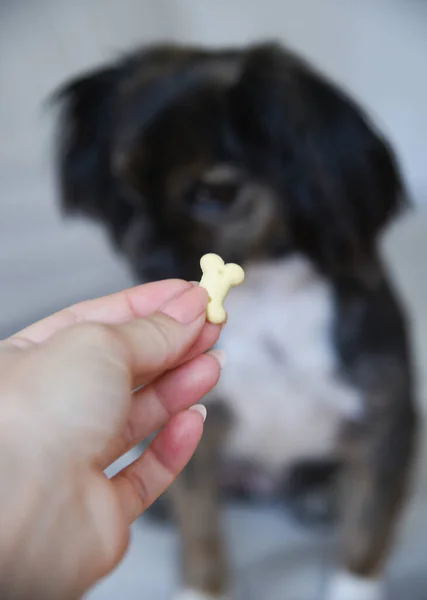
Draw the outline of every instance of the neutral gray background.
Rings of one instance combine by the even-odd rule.
[[[112,255],[99,228],[83,222],[61,222],[55,204],[55,191],[50,171],[53,114],[42,104],[54,87],[64,79],[134,46],[151,41],[171,39],[210,44],[232,44],[276,37],[307,56],[356,96],[396,144],[417,210],[392,230],[385,241],[385,254],[412,316],[421,405],[425,405],[427,362],[427,293],[425,257],[427,253],[427,182],[426,157],[427,121],[427,3],[421,0],[218,0],[209,3],[196,0],[5,0],[0,1],[0,336],[4,336],[27,323],[71,302],[116,290],[131,282],[126,268],[119,258]],[[276,511],[248,511],[234,508],[225,518],[240,599],[311,600],[319,591],[332,542],[291,527]],[[132,547],[122,566],[90,595],[92,599],[167,600],[176,582],[175,557],[176,540],[172,531],[140,522],[134,526]],[[423,459],[414,497],[391,570],[393,598],[427,599],[425,570],[427,543],[427,486]]]

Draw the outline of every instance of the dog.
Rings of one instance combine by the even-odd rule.
[[[210,251],[245,267],[246,283],[231,293],[226,305],[230,316],[220,341],[229,358],[217,388],[205,399],[210,411],[203,440],[192,461],[170,492],[170,501],[181,534],[183,590],[178,596],[181,600],[224,599],[232,592],[220,523],[221,481],[229,481],[245,493],[259,493],[283,485],[300,508],[319,488],[336,489],[341,545],[336,573],[331,575],[326,592],[327,600],[379,600],[384,594],[384,570],[407,496],[415,449],[417,417],[407,320],[377,247],[384,229],[409,203],[393,148],[347,93],[279,43],[262,43],[242,48],[220,49],[166,45],[146,47],[66,83],[55,95],[61,106],[56,156],[62,208],[66,214],[83,214],[103,225],[114,247],[125,256],[138,283],[174,277],[197,281],[200,277],[199,257]]]

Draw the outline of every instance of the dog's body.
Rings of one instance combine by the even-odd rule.
[[[227,570],[219,523],[219,487],[224,465],[234,474],[257,472],[267,478],[252,477],[254,490],[265,482],[291,481],[294,465],[304,465],[314,473],[328,461],[342,468],[343,493],[339,505],[343,533],[342,574],[333,580],[327,597],[336,600],[368,600],[380,598],[380,578],[406,491],[406,484],[412,461],[416,425],[410,360],[403,315],[377,251],[377,239],[382,229],[404,203],[403,191],[393,154],[356,106],[341,92],[280,46],[264,45],[243,50],[215,51],[174,47],[151,48],[70,84],[60,93],[65,102],[59,156],[64,208],[84,212],[103,222],[116,245],[127,255],[138,282],[177,276],[192,280],[200,278],[198,261],[205,252],[218,252],[225,260],[243,263],[248,276],[243,287],[231,291],[227,306],[230,318],[221,340],[230,360],[215,391],[206,400],[210,408],[204,437],[198,452],[172,491],[171,499],[183,537],[184,598],[217,598],[228,592]]]

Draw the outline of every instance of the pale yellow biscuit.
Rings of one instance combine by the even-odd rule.
[[[245,275],[242,267],[233,263],[225,264],[221,257],[215,254],[206,254],[201,259],[200,263],[203,275],[199,285],[208,291],[209,297],[209,303],[207,309],[207,319],[210,323],[217,324],[221,324],[225,322],[227,314],[223,306],[223,303],[231,287],[239,285],[244,281]]]

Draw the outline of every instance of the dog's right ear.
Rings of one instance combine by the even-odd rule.
[[[113,67],[92,72],[67,83],[53,95],[53,102],[59,105],[60,113],[59,117],[56,156],[62,208],[67,213],[80,212],[97,217],[101,217],[106,200],[105,193],[109,183],[108,158],[112,126],[113,107],[117,78],[117,72]]]

